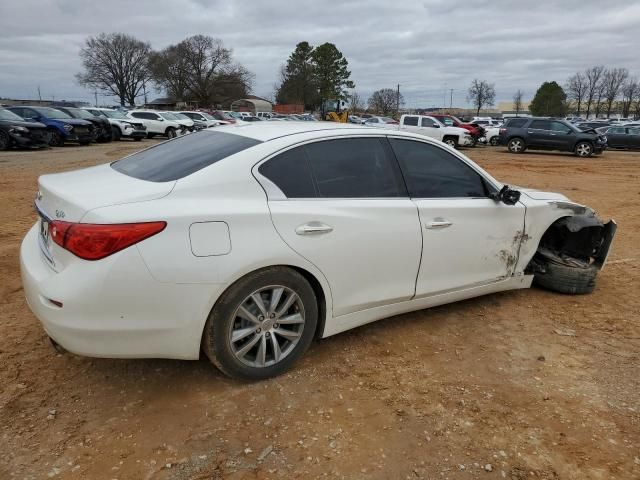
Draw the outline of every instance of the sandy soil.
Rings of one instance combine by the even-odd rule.
[[[607,152],[602,156],[582,161],[570,155],[533,153],[514,157],[501,149],[482,147],[465,152],[504,182],[558,191],[597,209],[602,217],[615,217],[620,226],[608,267],[601,273],[596,291],[588,296],[564,296],[537,289],[509,292],[391,318],[315,343],[298,367],[283,377],[259,383],[242,383],[227,379],[204,360],[193,362],[157,360],[100,360],[57,354],[23,300],[17,255],[21,239],[35,218],[31,207],[38,175],[87,166],[116,159],[151,141],[27,152],[0,152],[0,197],[2,208],[0,227],[0,478],[141,479],[260,479],[273,478],[418,479],[640,479],[640,249],[640,153]]]

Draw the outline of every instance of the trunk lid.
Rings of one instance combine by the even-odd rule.
[[[86,213],[95,208],[119,204],[157,199],[167,195],[173,188],[175,181],[169,182],[150,182],[131,177],[114,170],[108,163],[94,167],[75,171],[54,174],[44,175],[39,178],[39,192],[36,201],[38,208],[51,218],[71,222],[80,222]]]
[[[130,177],[115,170],[108,164],[80,170],[55,174],[44,175],[39,178],[39,190],[36,197],[35,204],[39,215],[40,245],[43,254],[56,271],[60,271],[73,255],[51,241],[48,229],[51,221],[56,220],[79,223],[87,213],[95,208],[157,199],[169,195],[176,182],[150,182]]]

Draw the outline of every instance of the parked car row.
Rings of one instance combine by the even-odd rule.
[[[21,105],[0,108],[0,150],[16,147],[29,147],[34,148],[51,146],[58,147],[68,143],[77,143],[81,145],[87,145],[93,142],[103,143],[115,140],[130,139],[136,141],[157,136],[172,138],[186,133],[233,122],[226,120],[220,120],[206,112],[196,111],[173,112],[137,109],[133,110],[120,110],[96,107],[42,106]]]

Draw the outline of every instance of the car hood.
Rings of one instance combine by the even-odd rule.
[[[558,201],[569,202],[571,201],[565,196],[559,193],[543,191],[530,188],[527,188],[516,186],[511,187],[516,189],[527,196],[532,199],[537,200]]]
[[[68,119],[50,119],[52,120],[76,126],[85,126],[92,125],[92,122],[91,122],[87,120],[80,119],[70,118]]]
[[[443,132],[446,134],[460,135],[464,135],[469,133],[469,130],[464,128],[458,127],[449,126],[445,126],[444,128],[443,126]]]
[[[46,128],[46,126],[40,122],[22,121],[0,120],[0,125],[13,126],[19,126],[29,128]]]

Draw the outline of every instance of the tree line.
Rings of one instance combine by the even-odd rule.
[[[235,99],[243,98],[250,92],[254,75],[233,59],[232,50],[225,47],[222,41],[206,35],[195,35],[159,51],[154,51],[149,43],[122,33],[103,33],[95,37],[88,37],[80,52],[83,70],[75,76],[77,81],[85,87],[118,97],[121,105],[135,105],[136,98],[140,97],[150,83],[163,90],[173,99],[196,103],[202,106],[225,104]]]
[[[579,116],[584,111],[587,118],[592,112],[597,117],[604,113],[608,119],[613,111],[621,113],[623,117],[629,117],[631,113],[640,117],[640,84],[637,77],[631,77],[627,68],[608,68],[602,65],[598,65],[576,73],[568,78],[566,85],[568,99],[573,102],[575,113]]]

